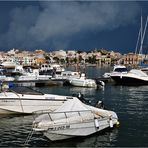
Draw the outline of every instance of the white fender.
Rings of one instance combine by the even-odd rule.
[[[122,79],[122,72],[120,75],[120,79]]]
[[[109,124],[112,129],[113,127],[113,122],[111,118],[109,121]]]
[[[99,123],[97,119],[95,119],[95,125],[98,129],[99,127]]]

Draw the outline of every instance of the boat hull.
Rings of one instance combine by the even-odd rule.
[[[119,76],[111,76],[111,77],[115,82],[116,84],[125,85],[131,85],[135,86],[140,85],[148,85],[148,80],[140,79],[132,77],[128,77],[122,76],[123,77]]]
[[[6,109],[0,108],[0,115],[6,115],[19,114],[25,114],[23,113],[11,111]]]
[[[63,126],[61,125],[55,128],[50,128],[45,132],[44,133],[45,136],[52,141],[61,140],[72,138],[78,136],[88,136],[97,132],[102,131],[102,130],[110,127],[110,122],[109,118],[105,119],[102,120],[98,119],[97,119],[86,122],[81,122],[72,124],[65,126]],[[113,124],[116,124],[117,120],[113,120]]]
[[[53,111],[63,104],[64,101],[57,101],[41,100],[43,99],[39,100],[12,100],[6,99],[8,100],[0,100],[0,114],[30,114],[37,111],[42,110],[49,110]]]
[[[97,85],[94,80],[94,82],[89,82],[81,80],[71,80],[70,83],[71,85],[79,87],[84,87],[93,88],[97,88]]]
[[[0,114],[30,114],[37,111],[44,110],[54,111],[55,110],[63,104],[66,100],[73,99],[73,97],[64,96],[54,95],[47,94],[43,95],[26,95],[20,94],[8,93],[2,92],[4,93],[0,93]]]

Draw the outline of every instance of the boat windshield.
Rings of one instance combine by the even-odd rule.
[[[24,87],[20,86],[22,87],[18,86],[20,87],[13,87],[10,89],[7,90],[9,91],[11,91],[21,94],[36,95],[43,95],[43,93],[39,91],[33,89],[29,87]]]
[[[117,68],[113,71],[118,72],[127,72],[127,68]]]

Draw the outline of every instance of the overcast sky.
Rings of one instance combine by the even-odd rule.
[[[104,48],[117,51],[124,53],[130,52],[134,52],[135,50],[139,30],[140,26],[140,21],[141,9],[144,20],[148,14],[148,1],[113,1],[62,1],[20,1],[0,1],[0,51],[7,50],[12,48],[16,48],[24,50],[33,50],[41,48],[48,51],[53,50],[63,49],[67,50],[71,49],[76,50],[90,50],[96,48]]]

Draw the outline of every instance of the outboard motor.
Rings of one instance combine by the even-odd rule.
[[[91,101],[89,101],[85,99],[84,100],[84,95],[80,93],[78,93],[77,98],[81,101],[86,104],[89,104],[90,106]]]
[[[103,101],[98,101],[95,106],[96,107],[102,109],[104,109],[104,105]]]
[[[80,99],[83,103],[84,99],[84,95],[80,93],[78,93],[78,97],[77,95],[78,99]]]
[[[102,87],[106,85],[105,84],[104,81],[99,81],[99,83]]]

